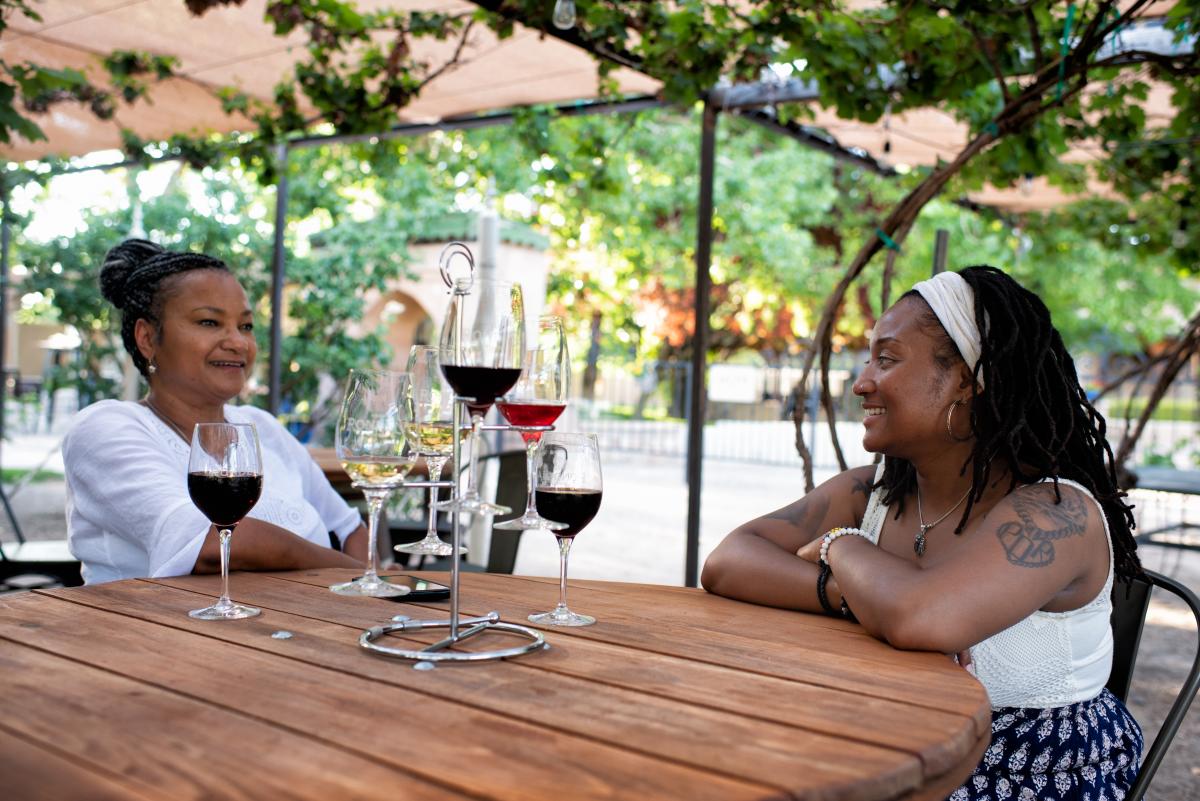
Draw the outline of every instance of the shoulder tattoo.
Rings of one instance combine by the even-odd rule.
[[[852,493],[861,493],[864,497],[869,498],[873,489],[872,483],[863,480],[855,476],[854,481],[854,485],[852,489]]]
[[[815,532],[817,527],[826,515],[829,507],[829,500],[817,495],[810,495],[767,515],[768,519],[784,521],[800,529]]]
[[[1020,567],[1040,568],[1051,565],[1055,558],[1054,542],[1067,537],[1082,536],[1086,529],[1088,514],[1084,501],[1076,491],[1062,492],[1060,503],[1055,503],[1052,497],[1045,497],[1044,493],[1038,493],[1038,498],[1017,492],[1012,499],[1012,506],[1021,522],[1009,521],[998,526],[997,534],[1009,562]]]

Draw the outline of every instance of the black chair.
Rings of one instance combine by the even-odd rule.
[[[1191,609],[1200,635],[1200,598],[1186,586],[1172,579],[1146,569],[1144,579],[1135,579],[1127,594],[1125,584],[1117,584],[1114,589],[1112,623],[1114,646],[1113,665],[1106,688],[1124,702],[1128,695],[1151,591],[1155,587],[1172,593],[1181,598]],[[1197,637],[1197,651],[1190,670],[1158,733],[1145,754],[1138,776],[1126,797],[1126,801],[1141,801],[1200,687],[1200,636]]]
[[[26,541],[22,538],[19,543],[0,543],[0,585],[12,588],[29,589],[59,585],[70,587],[82,585],[81,564],[69,551],[66,540],[40,541]]]
[[[483,464],[479,467],[481,475],[490,461],[498,460],[499,467],[494,502],[512,508],[517,515],[524,510],[526,499],[526,471],[524,450],[511,450],[482,456]],[[510,574],[514,569],[522,532],[492,529],[488,560],[484,572]],[[423,559],[416,569],[449,570],[448,556],[426,563]],[[465,562],[461,564],[464,570],[480,571],[477,566]]]

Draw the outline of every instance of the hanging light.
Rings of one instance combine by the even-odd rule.
[[[556,0],[553,12],[552,22],[555,27],[561,30],[570,30],[576,23],[576,8],[574,0]]]

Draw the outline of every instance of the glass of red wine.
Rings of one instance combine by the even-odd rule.
[[[193,503],[217,529],[220,546],[222,589],[219,600],[211,606],[189,612],[190,617],[203,620],[228,620],[252,617],[261,614],[259,609],[234,603],[229,598],[228,587],[230,540],[237,525],[254,506],[261,495],[263,479],[261,450],[255,427],[251,424],[201,423],[195,426],[191,442],[188,472],[188,490]]]
[[[575,536],[589,524],[599,510],[603,489],[599,449],[596,435],[552,432],[544,436],[539,447],[536,462],[536,502],[541,514],[548,519],[564,523],[567,527],[554,532],[558,542],[560,554],[560,590],[558,605],[551,611],[529,615],[528,619],[535,624],[562,626],[585,626],[595,623],[595,617],[574,613],[567,606],[567,582],[568,556]]]
[[[496,404],[505,419],[514,426],[551,426],[565,410],[569,392],[571,371],[563,320],[559,316],[548,315],[538,318],[535,347],[526,352],[521,376],[514,388]],[[523,516],[496,524],[495,528],[505,530],[562,530],[566,525],[548,520],[538,514],[535,492],[536,454],[543,431],[520,431],[527,449],[527,503]]]
[[[525,324],[522,291],[516,283],[476,275],[455,282],[452,298],[443,325],[439,342],[442,373],[460,400],[466,402],[471,418],[470,453],[467,487],[460,497],[439,505],[439,508],[476,513],[504,514],[512,511],[506,507],[483,501],[479,495],[475,472],[475,458],[480,442],[480,430],[484,417],[497,398],[503,396],[519,379],[525,348]]]
[[[363,575],[351,581],[329,586],[332,592],[343,595],[377,597],[392,597],[408,594],[408,586],[391,584],[379,576],[377,544],[381,510],[393,491],[401,486],[414,465],[416,457],[407,446],[407,425],[410,421],[407,402],[410,384],[408,374],[389,371],[352,369],[336,429],[335,442],[337,457],[354,485],[362,491],[368,503],[368,565]]]

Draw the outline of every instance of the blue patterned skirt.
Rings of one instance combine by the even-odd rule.
[[[1137,775],[1143,744],[1142,730],[1121,701],[1106,689],[1089,701],[1048,709],[1007,707],[992,710],[992,741],[971,777],[948,797],[948,801],[1121,801]]]

